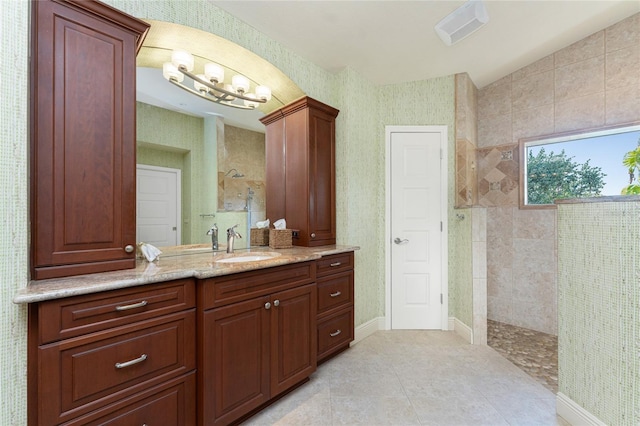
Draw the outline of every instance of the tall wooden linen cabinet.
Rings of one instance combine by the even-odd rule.
[[[266,215],[272,222],[285,217],[288,229],[294,229],[293,244],[303,246],[317,246],[335,244],[336,239],[335,184],[335,119],[340,111],[309,97],[304,97],[260,119],[266,127]]]
[[[136,56],[148,29],[148,24],[97,1],[63,0],[32,1],[31,108],[31,279],[42,279],[130,268],[135,267],[135,186],[136,136],[135,78]]]

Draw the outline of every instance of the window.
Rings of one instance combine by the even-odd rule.
[[[620,195],[623,188],[630,184],[629,170],[622,162],[625,154],[640,147],[640,125],[601,129],[584,133],[564,134],[532,139],[520,140],[520,207],[547,208],[552,207],[555,199]]]

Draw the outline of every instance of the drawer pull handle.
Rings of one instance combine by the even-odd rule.
[[[341,262],[333,262],[335,263],[331,263],[330,266],[332,267],[336,267],[341,265]]]
[[[145,300],[142,301],[137,303],[126,305],[116,306],[116,311],[123,311],[127,310],[134,309],[146,306],[148,302]]]
[[[146,360],[148,355],[144,354],[143,353],[140,357],[126,362],[120,363],[116,363],[115,366],[118,369],[120,369],[128,367],[137,364]]]
[[[339,291],[334,292],[336,293],[332,293],[331,292],[330,297],[334,298],[332,297],[337,297],[341,295],[341,292]]]
[[[341,335],[341,331],[339,328],[338,330],[334,331],[336,332],[330,333],[330,337],[335,337],[339,335],[340,333]]]

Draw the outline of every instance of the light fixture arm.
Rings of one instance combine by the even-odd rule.
[[[214,95],[216,97],[213,98],[193,89],[190,88],[182,84],[173,78],[169,78],[168,81],[178,87],[190,93],[200,97],[208,101],[216,103],[235,108],[247,110],[251,110],[256,109],[252,106],[247,106],[240,104],[236,104],[229,101],[231,100],[226,98],[226,93],[224,97],[220,96]],[[238,97],[237,95],[233,95],[233,97]]]
[[[268,99],[256,98],[258,97],[252,98],[244,96],[243,92],[231,92],[217,86],[212,82],[202,79],[196,75],[190,72],[184,65],[180,65],[178,68],[179,71],[193,80],[201,84],[206,86],[210,89],[221,93],[225,95],[219,97],[223,99],[227,96],[233,97],[253,102],[266,103]],[[214,96],[218,97],[218,94],[213,93]]]

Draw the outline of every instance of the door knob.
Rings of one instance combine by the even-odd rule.
[[[126,245],[124,249],[126,253],[132,253],[134,250],[134,246],[132,245]]]
[[[407,239],[401,239],[398,237],[397,237],[394,239],[394,243],[398,245],[404,244],[409,242],[409,240]]]

